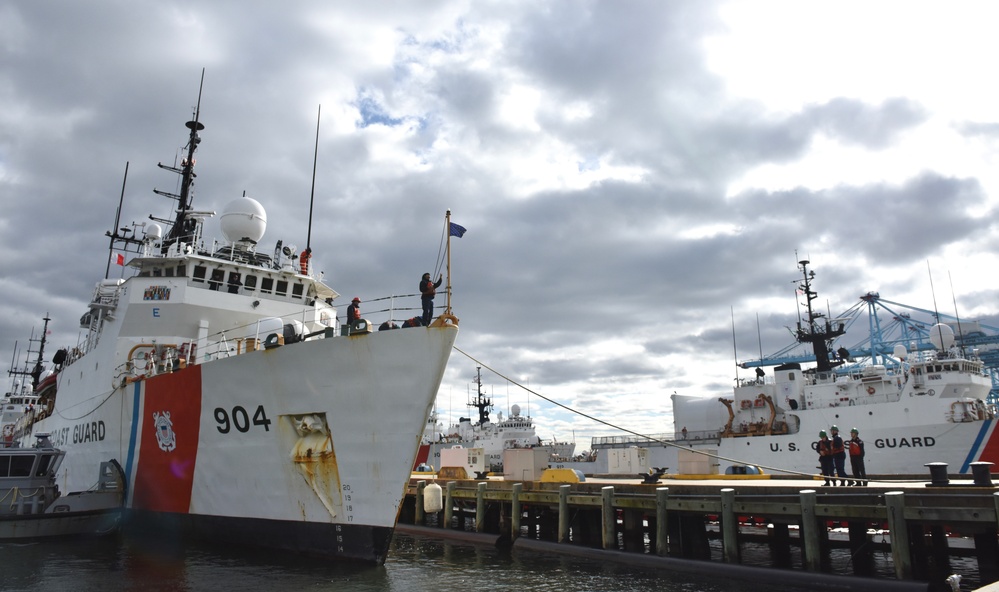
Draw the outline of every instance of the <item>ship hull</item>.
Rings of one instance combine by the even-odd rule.
[[[707,452],[719,456],[708,464],[708,472],[727,473],[734,466],[755,465],[770,473],[787,473],[819,474],[817,446],[819,432],[836,424],[848,439],[850,429],[857,428],[865,444],[865,468],[869,475],[927,475],[927,463],[945,463],[950,474],[970,474],[974,462],[994,462],[993,472],[999,471],[999,432],[996,428],[997,420],[989,419],[961,422],[927,422],[924,418],[943,417],[948,408],[947,401],[911,401],[907,404],[902,401],[877,405],[864,405],[800,411],[793,415],[797,425],[796,433],[776,435],[751,435],[700,439],[698,430],[691,430],[687,440],[680,438],[664,444],[646,444],[650,466],[670,466],[670,472],[691,472],[680,457],[696,466],[696,456],[683,456],[679,451],[686,449]],[[695,420],[679,411],[676,425],[694,425]],[[847,460],[846,466],[848,473],[851,465]]]
[[[999,468],[999,436],[995,419],[964,425],[944,424],[891,428],[872,428],[865,431],[865,465],[868,475],[928,475],[927,463],[946,463],[950,474],[970,474],[973,462],[992,462]],[[758,466],[768,473],[779,474],[783,472],[809,474],[819,474],[818,452],[814,450],[815,442],[809,435],[830,426],[816,424],[807,434],[730,438],[699,443],[674,440],[664,444],[632,444],[647,447],[649,466],[668,467],[670,472],[691,472],[682,470],[681,450],[705,451],[718,456],[706,472],[726,474],[734,466]],[[836,420],[850,426],[849,420]],[[847,460],[846,469],[850,472],[850,464]]]
[[[327,556],[383,562],[422,432],[442,377],[458,328],[446,325],[311,340],[213,360],[149,378],[132,379],[108,372],[84,373],[71,366],[61,374],[55,413],[34,425],[34,432],[51,432],[54,443],[67,451],[59,485],[67,490],[87,489],[94,463],[116,458],[124,466],[128,483],[128,529],[161,530]],[[115,352],[98,350],[90,354],[100,360],[114,359]],[[77,363],[89,367],[90,355]]]
[[[131,539],[151,539],[161,542],[168,540],[207,540],[219,544],[259,547],[323,558],[382,563],[387,556],[394,528],[382,526],[336,524],[237,517],[184,514],[130,510],[126,517],[124,533]]]

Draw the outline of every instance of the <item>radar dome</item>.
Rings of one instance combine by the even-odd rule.
[[[939,350],[949,349],[954,343],[954,331],[949,325],[937,323],[929,330],[929,338],[934,347]]]
[[[515,404],[513,405],[512,405],[510,410],[512,414],[512,415],[516,417],[520,415],[520,413],[521,409],[519,405]]]
[[[258,242],[264,234],[266,227],[266,213],[262,205],[254,199],[242,196],[226,204],[220,217],[221,230],[226,240],[232,243],[243,241]]]
[[[159,241],[162,237],[162,228],[159,224],[155,223],[151,223],[146,229],[145,234],[146,238],[153,241]]]
[[[907,356],[907,351],[906,347],[902,344],[896,344],[893,349],[893,356],[901,360],[905,360]]]

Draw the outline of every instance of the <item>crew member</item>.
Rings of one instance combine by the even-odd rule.
[[[433,316],[433,302],[436,288],[440,287],[443,279],[442,273],[436,283],[431,280],[430,273],[424,273],[419,284],[419,289],[421,293],[422,310],[423,310],[421,321],[424,326],[428,326]]]
[[[360,300],[358,297],[354,297],[351,303],[347,309],[347,325],[353,326],[354,322],[360,320]]]
[[[859,437],[859,432],[857,428],[850,429],[851,439],[846,442],[849,448],[849,452],[851,464],[851,469],[854,479],[852,484],[856,486],[867,486],[868,484],[864,460],[865,456],[864,442]]]
[[[820,441],[817,444],[817,450],[819,454],[819,458],[821,474],[825,477],[825,481],[824,486],[830,486],[830,478],[834,477],[832,450],[832,444],[828,437],[827,432],[823,430],[819,432]],[[832,483],[835,484],[835,479]]]
[[[299,258],[300,260],[300,264],[301,274],[308,275],[309,262],[311,258],[312,254],[311,247],[307,247],[306,249],[302,251]]]
[[[840,479],[840,485],[845,486],[848,484],[846,478],[847,476],[845,468],[846,453],[843,439],[839,434],[838,426],[833,425],[830,428],[832,448],[832,456],[836,473]]]

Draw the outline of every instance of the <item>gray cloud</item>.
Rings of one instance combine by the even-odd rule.
[[[269,251],[278,238],[305,246],[317,109],[322,104],[312,240],[316,264],[338,292],[361,297],[369,314],[393,306],[396,319],[416,315],[413,295],[420,273],[436,271],[446,209],[469,231],[453,243],[454,305],[463,327],[458,346],[483,362],[587,412],[653,431],[668,431],[668,394],[677,389],[716,395],[732,386],[732,319],[735,315],[740,358],[758,355],[755,315],[760,314],[762,350],[772,353],[789,341],[785,326],[794,323],[795,259],[814,256],[823,280],[823,296],[845,308],[871,286],[902,295],[921,282],[926,260],[963,247],[997,254],[993,201],[980,178],[926,168],[898,181],[775,190],[755,186],[729,196],[728,187],[758,167],[792,165],[807,159],[818,138],[872,154],[890,152],[935,115],[917,95],[870,101],[845,95],[787,110],[728,94],[724,80],[707,68],[704,38],[725,32],[715,2],[599,2],[468,6],[441,0],[411,8],[379,3],[348,7],[306,2],[294,9],[258,2],[19,3],[0,9],[0,95],[7,109],[0,116],[0,216],[1,351],[10,359],[14,340],[25,340],[47,310],[53,316],[53,345],[76,343],[78,320],[107,260],[107,239],[128,161],[122,225],[169,215],[171,205],[150,190],[174,190],[176,179],[154,163],[173,163],[185,139],[183,124],[194,111],[202,67],[206,69],[195,206],[216,211],[245,190],[268,208],[269,226],[261,248]],[[995,319],[996,287],[960,286],[961,304]],[[560,431],[607,432],[592,422],[538,406]],[[477,361],[455,354],[444,387],[462,390]],[[967,137],[991,138],[996,124],[985,121],[953,124]],[[882,281],[885,269],[912,270]]]

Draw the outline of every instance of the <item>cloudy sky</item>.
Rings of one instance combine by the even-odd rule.
[[[47,311],[51,317],[50,351],[79,339],[78,321],[108,260],[108,239],[128,162],[122,225],[168,215],[170,204],[151,189],[175,190],[177,178],[155,166],[177,160],[205,69],[194,207],[218,210],[245,191],[268,208],[268,231],[262,243],[306,243],[318,111],[321,107],[312,243],[316,266],[341,295],[361,297],[372,321],[384,320],[382,297],[415,293],[420,274],[437,270],[445,210],[468,231],[453,243],[454,308],[462,330],[454,353],[438,401],[442,414],[463,415],[477,364],[484,364],[560,403],[637,432],[672,431],[669,393],[724,395],[734,383],[735,363],[788,346],[796,312],[796,260],[811,259],[822,304],[836,314],[873,289],[889,300],[999,324],[999,227],[999,86],[993,66],[999,51],[995,3],[737,1],[361,2],[25,1],[0,2],[0,356],[9,365],[16,340],[22,350]],[[484,370],[483,383],[501,410],[516,402],[535,416],[541,436],[576,439],[578,451],[614,429],[566,412]],[[396,306],[420,306],[415,298],[401,298]]]

